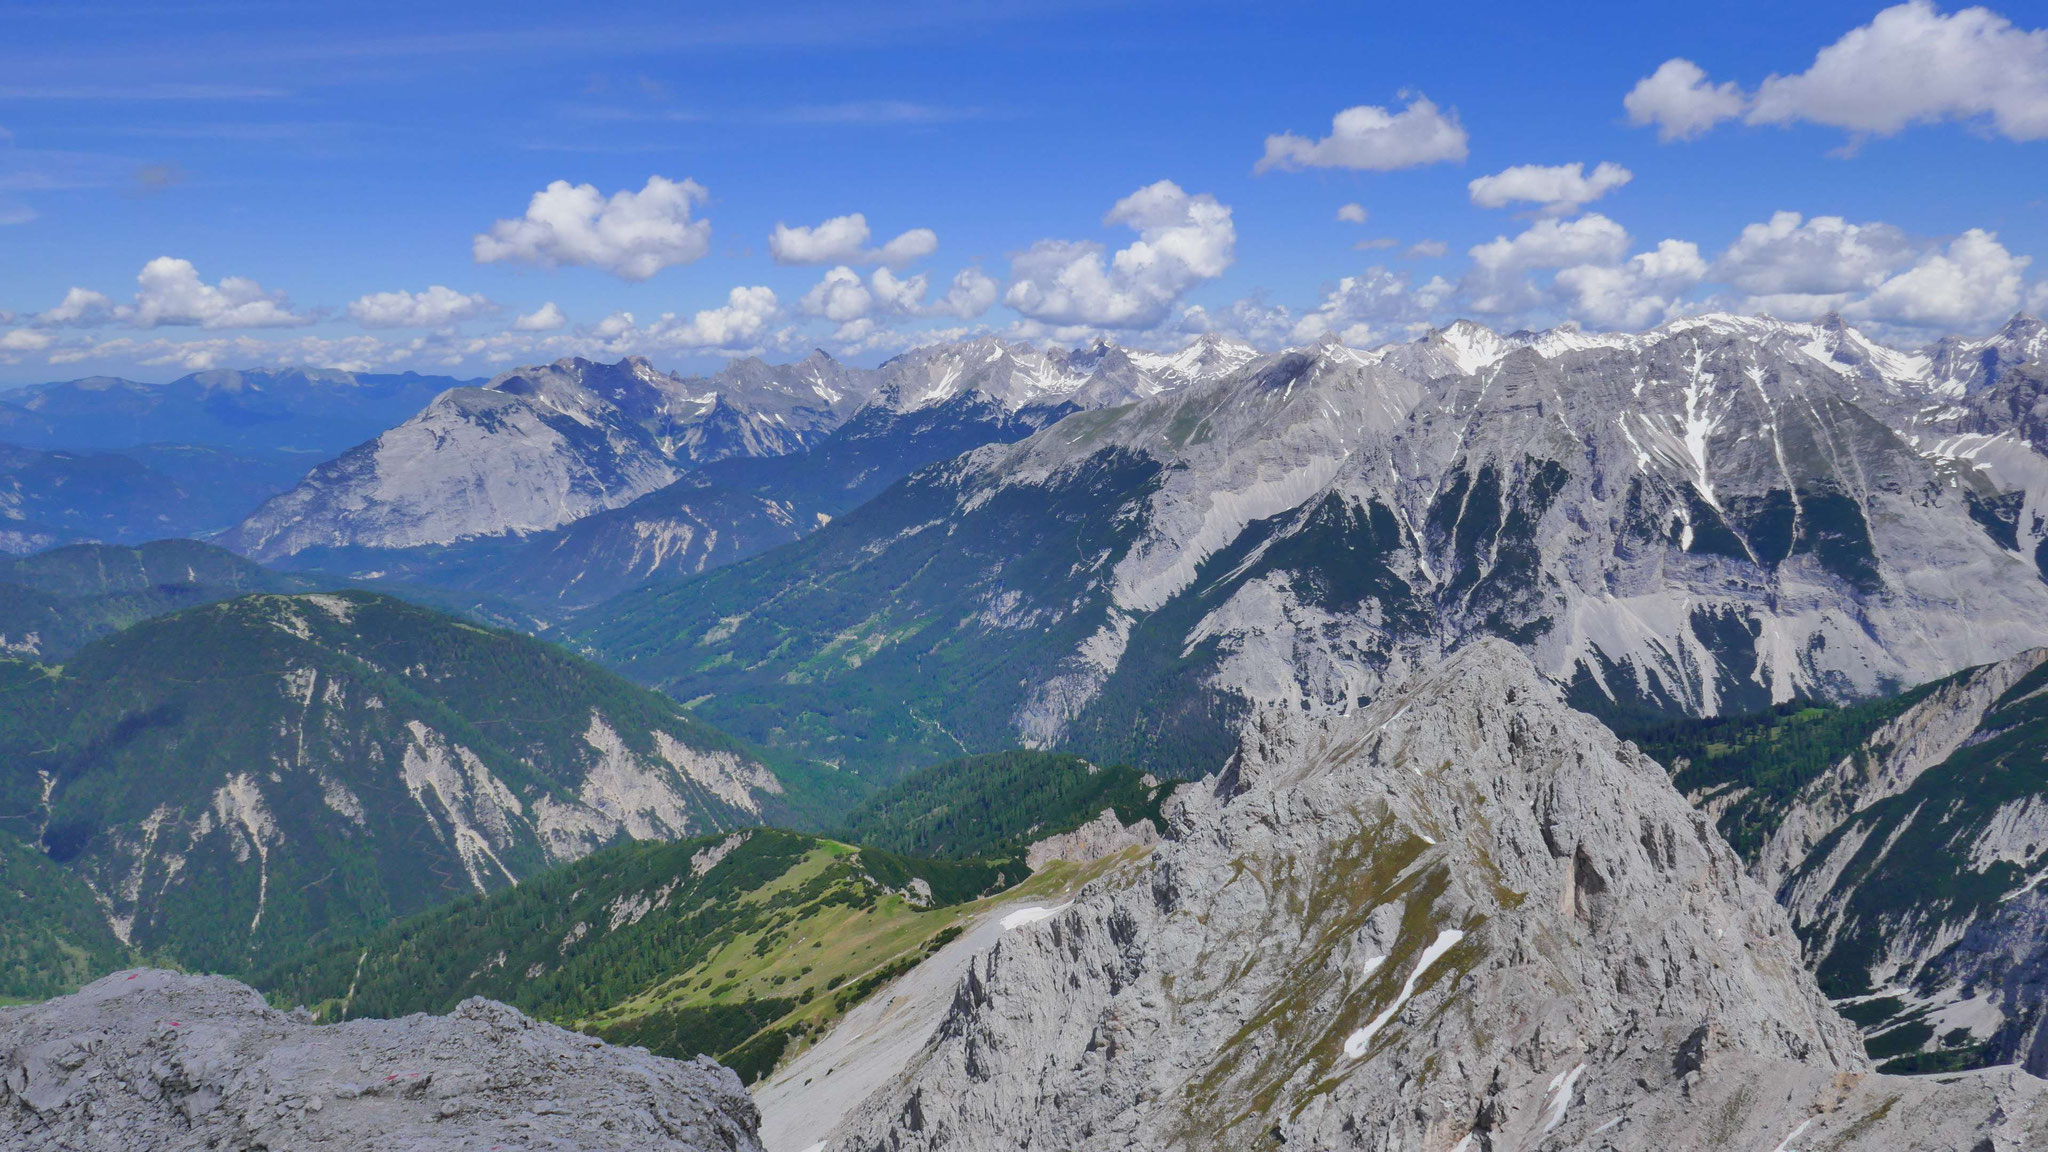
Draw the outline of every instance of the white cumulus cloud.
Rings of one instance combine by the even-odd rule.
[[[1970,7],[1945,16],[1928,0],[1913,0],[1880,11],[1869,24],[1855,29],[1819,52],[1810,68],[1801,74],[1768,77],[1758,88],[1748,118],[1751,123],[1813,122],[1864,134],[1888,135],[1913,124],[1946,120],[1979,121],[2012,140],[2048,139],[2048,29],[2026,31],[1985,7]]]
[[[822,317],[842,324],[867,316],[875,300],[857,271],[843,265],[828,270],[819,282],[798,301],[798,309],[805,314]]]
[[[1521,165],[1469,181],[1468,190],[1472,203],[1486,208],[1501,208],[1516,202],[1534,203],[1548,214],[1567,214],[1628,183],[1633,178],[1630,170],[1618,164],[1602,162],[1589,174],[1584,171],[1584,164],[1575,162],[1556,166]]]
[[[1447,113],[1425,97],[1413,96],[1405,109],[1395,113],[1382,106],[1362,105],[1344,109],[1333,117],[1331,134],[1317,141],[1291,132],[1269,136],[1265,142],[1265,152],[1254,168],[1255,174],[1274,169],[1335,168],[1387,171],[1449,161],[1462,161],[1467,156],[1469,138],[1454,110]]]
[[[351,302],[347,309],[352,319],[365,328],[438,327],[475,317],[495,309],[496,305],[482,294],[465,294],[442,285],[434,285],[418,293],[401,290],[367,294]]]
[[[636,330],[636,319],[630,311],[619,310],[607,315],[590,329],[590,334],[600,340],[612,340],[622,337]]]
[[[1686,59],[1670,59],[1623,99],[1632,122],[1657,125],[1664,140],[1692,137],[1739,115],[1752,124],[1811,123],[1844,129],[1857,137],[1891,135],[1913,125],[1949,121],[1971,123],[2015,141],[2048,140],[2048,29],[2025,30],[1988,8],[1974,6],[1944,15],[1930,0],[1913,0],[1887,8],[1818,52],[1805,72],[1768,77],[1750,94],[1732,82],[1712,85],[1701,68]]]
[[[117,307],[111,299],[103,293],[75,286],[68,290],[58,305],[37,315],[34,320],[38,325],[87,327],[108,323],[117,317]]]
[[[1901,229],[1883,222],[1856,224],[1832,215],[1805,219],[1797,212],[1779,211],[1767,221],[1749,224],[1714,262],[1712,277],[1747,294],[1746,308],[1791,318],[1808,318],[1842,306],[1854,296],[1870,290],[1918,256],[1922,247]]]
[[[744,348],[756,343],[780,314],[779,304],[775,293],[766,286],[732,287],[725,306],[701,310],[686,318],[668,314],[648,327],[646,334],[650,342],[663,347],[696,350],[722,349],[731,350]]]
[[[121,309],[122,317],[138,328],[185,325],[214,329],[280,327],[311,324],[315,318],[294,313],[283,294],[265,291],[256,281],[241,277],[225,277],[217,284],[204,283],[191,261],[161,256],[148,262],[137,276],[138,288],[133,309]]]
[[[1674,58],[1666,61],[1651,75],[1640,80],[1623,99],[1624,106],[1632,123],[1643,126],[1656,125],[1661,139],[1668,141],[1692,138],[1725,121],[1741,116],[1749,101],[1734,82],[1711,85],[1703,69],[1688,59]]]
[[[903,266],[932,254],[938,247],[936,232],[926,228],[909,229],[877,248],[868,248],[871,232],[863,213],[855,213],[829,219],[815,226],[791,226],[778,222],[769,238],[769,252],[776,263],[788,265],[821,265],[825,264]]]
[[[1419,286],[1413,286],[1406,275],[1376,266],[1359,275],[1343,278],[1327,292],[1317,308],[1296,320],[1286,332],[1289,343],[1306,344],[1331,334],[1348,346],[1368,347],[1399,337],[1404,329],[1426,321],[1453,293],[1454,286],[1438,276]],[[1259,318],[1253,313],[1253,326],[1257,328]]]
[[[489,232],[473,237],[473,255],[478,263],[508,262],[595,267],[630,281],[646,280],[664,268],[692,263],[709,253],[711,222],[693,217],[693,208],[707,199],[707,190],[693,180],[674,181],[651,175],[641,191],[622,190],[606,198],[594,185],[555,181],[533,196],[523,217],[496,221]]]
[[[1970,228],[1943,249],[1928,253],[1912,266],[1883,280],[1863,299],[1841,309],[1847,317],[1931,332],[1974,331],[1992,326],[2019,309],[2024,297],[2023,275],[2031,259],[2009,252],[1992,232]]]
[[[936,306],[935,311],[968,320],[978,318],[995,305],[1000,293],[1000,284],[977,267],[967,267],[956,273],[943,300]]]
[[[1122,225],[1137,231],[1140,239],[1104,260],[1104,246],[1094,242],[1043,240],[1014,257],[1004,302],[1026,317],[1049,324],[1115,328],[1150,328],[1163,320],[1180,296],[1197,284],[1221,275],[1234,260],[1235,232],[1231,209],[1208,194],[1190,195],[1172,181],[1162,180],[1120,199],[1104,217],[1104,225]]]
[[[1628,237],[1621,225],[1601,214],[1591,213],[1570,221],[1540,220],[1513,238],[1500,237],[1470,249],[1468,254],[1479,267],[1495,270],[1519,271],[1537,268],[1552,268],[1592,262],[1613,262],[1625,251]]]
[[[1475,311],[1494,314],[1512,312],[1533,304],[1538,294],[1526,275],[1535,270],[1618,263],[1626,253],[1629,237],[1623,226],[1596,212],[1569,220],[1543,219],[1513,238],[1502,236],[1468,250],[1472,263],[1461,285]]]
[[[1359,224],[1365,224],[1368,219],[1368,211],[1363,205],[1354,202],[1342,205],[1337,211],[1336,216],[1337,221]]]
[[[905,315],[916,314],[923,310],[923,298],[928,289],[928,277],[923,274],[907,277],[899,276],[886,267],[876,269],[871,275],[869,283],[877,305],[887,311]]]
[[[1679,309],[1681,298],[1707,275],[1708,265],[1692,242],[1666,238],[1655,250],[1637,254],[1618,265],[1587,264],[1563,268],[1554,277],[1553,287],[1572,317],[1608,329],[1636,329],[1649,327],[1671,317]]]
[[[843,343],[878,346],[898,341],[883,338],[881,324],[903,318],[947,315],[970,319],[983,314],[995,302],[999,285],[975,267],[963,269],[955,277],[944,298],[927,305],[925,298],[931,286],[927,275],[903,276],[886,267],[877,268],[864,280],[856,269],[842,264],[831,269],[796,303],[799,313],[828,319],[839,326],[833,338]]]
[[[567,318],[562,309],[553,301],[547,301],[532,312],[520,315],[513,320],[512,329],[519,332],[546,332],[559,330],[567,324]]]

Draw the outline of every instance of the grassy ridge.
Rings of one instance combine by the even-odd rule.
[[[323,1019],[446,1011],[471,995],[502,1000],[536,1016],[669,1056],[712,1055],[752,1080],[770,1071],[789,1050],[820,1037],[839,1016],[956,937],[998,892],[1008,899],[1062,886],[1080,870],[1057,862],[1029,879],[1021,854],[1030,841],[1078,826],[1108,807],[1127,823],[1158,816],[1169,787],[1127,768],[1098,769],[1077,757],[1022,750],[950,761],[914,774],[853,812],[843,837],[829,840],[770,828],[663,844],[624,844],[534,876],[512,889],[454,902],[260,973],[257,982],[278,1005],[307,1004]]]
[[[471,995],[503,1000],[533,1015],[672,1056],[713,1055],[752,1079],[773,1066],[789,1042],[817,1035],[846,1008],[951,938],[966,917],[962,904],[1025,878],[1019,861],[921,861],[783,831],[762,830],[671,843],[619,845],[486,897],[465,899],[259,974],[256,981],[278,1004],[308,1004],[324,1019],[446,1011]]]

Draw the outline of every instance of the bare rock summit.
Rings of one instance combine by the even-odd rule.
[[[275,1011],[251,988],[226,978],[139,969],[115,973],[70,996],[0,1011],[0,1145],[21,1152],[332,1149],[389,1152],[556,1149],[632,1152],[759,1152],[757,1111],[734,1073],[706,1058],[683,1062],[617,1047],[533,1020],[502,1004],[473,997],[447,1015],[313,1025],[302,1014]]]

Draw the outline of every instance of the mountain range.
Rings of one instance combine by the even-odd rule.
[[[161,385],[103,376],[33,385],[0,394],[0,441],[25,447],[90,452],[118,451],[148,444],[184,444],[260,453],[284,450],[316,454],[314,460],[340,452],[411,416],[439,393],[460,383],[456,378],[414,374],[375,374],[297,367],[198,371]]]
[[[1711,814],[1757,878],[1788,909],[1822,987],[1868,1037],[1870,1051],[1898,1070],[1929,1072],[2010,1063],[2048,1074],[2048,948],[2037,929],[2045,904],[2038,885],[2048,870],[2048,725],[2042,693],[2048,682],[2048,649],[2031,649],[2003,661],[1955,674],[1903,694],[1837,709],[1792,704],[1763,714],[1663,725],[1636,736],[1674,771],[1675,782],[1701,810]]]
[[[655,577],[683,575],[736,560],[800,537],[913,471],[983,444],[1018,440],[1070,413],[1158,394],[1231,368],[1252,357],[1251,349],[1211,339],[1176,357],[1148,356],[1100,342],[1077,351],[1046,351],[987,337],[910,352],[872,370],[846,367],[821,352],[782,368],[744,359],[711,377],[679,378],[634,358],[610,366],[577,359],[504,374],[481,388],[452,389],[412,419],[311,472],[224,537],[222,542],[259,559],[361,572],[399,573],[448,585],[519,591],[536,603],[594,601]]]
[[[1564,332],[1501,338],[1464,324],[1367,354],[1332,343],[1258,359],[1221,379],[1120,406],[1082,411],[1015,445],[993,445],[921,471],[796,545],[725,570],[628,592],[584,614],[576,628],[595,652],[744,737],[881,772],[1022,741],[1184,774],[1219,767],[1250,707],[1282,703],[1316,714],[1342,714],[1477,634],[1511,638],[1584,706],[1606,715],[1735,712],[1798,697],[1841,699],[1896,690],[2048,640],[2048,591],[2039,562],[2048,479],[2021,412],[2042,378],[2039,323],[2025,319],[1944,359],[1883,355],[1849,328],[1707,315],[1626,337]],[[1967,379],[1939,374],[1941,364],[1994,365]]]

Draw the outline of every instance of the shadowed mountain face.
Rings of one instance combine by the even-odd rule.
[[[1595,712],[1721,714],[1801,696],[1841,699],[1896,690],[2048,640],[2048,590],[2033,556],[2048,533],[2048,463],[1992,403],[1968,452],[1900,416],[1907,396],[2014,386],[2022,368],[1989,385],[1938,379],[1926,357],[1896,363],[1868,352],[1846,329],[1708,316],[1638,335],[1497,337],[1466,325],[1368,354],[1330,344],[1259,360],[1224,379],[1122,406],[1081,412],[1014,446],[991,446],[919,473],[799,545],[713,574],[627,594],[589,613],[581,631],[600,653],[742,735],[881,773],[1025,740],[1185,776],[1219,765],[1246,710],[1280,703],[1315,714],[1342,713],[1474,634],[1505,636]]]
[[[1823,988],[1865,1032],[1871,1053],[1902,1071],[1931,1072],[2009,1063],[2048,1073],[2048,943],[2039,931],[2048,903],[2040,884],[2048,867],[2048,649],[2034,649],[1894,696],[1842,709],[1788,706],[1763,715],[1670,724],[1637,737],[1674,770],[1676,782],[1715,820],[1792,917]]]

